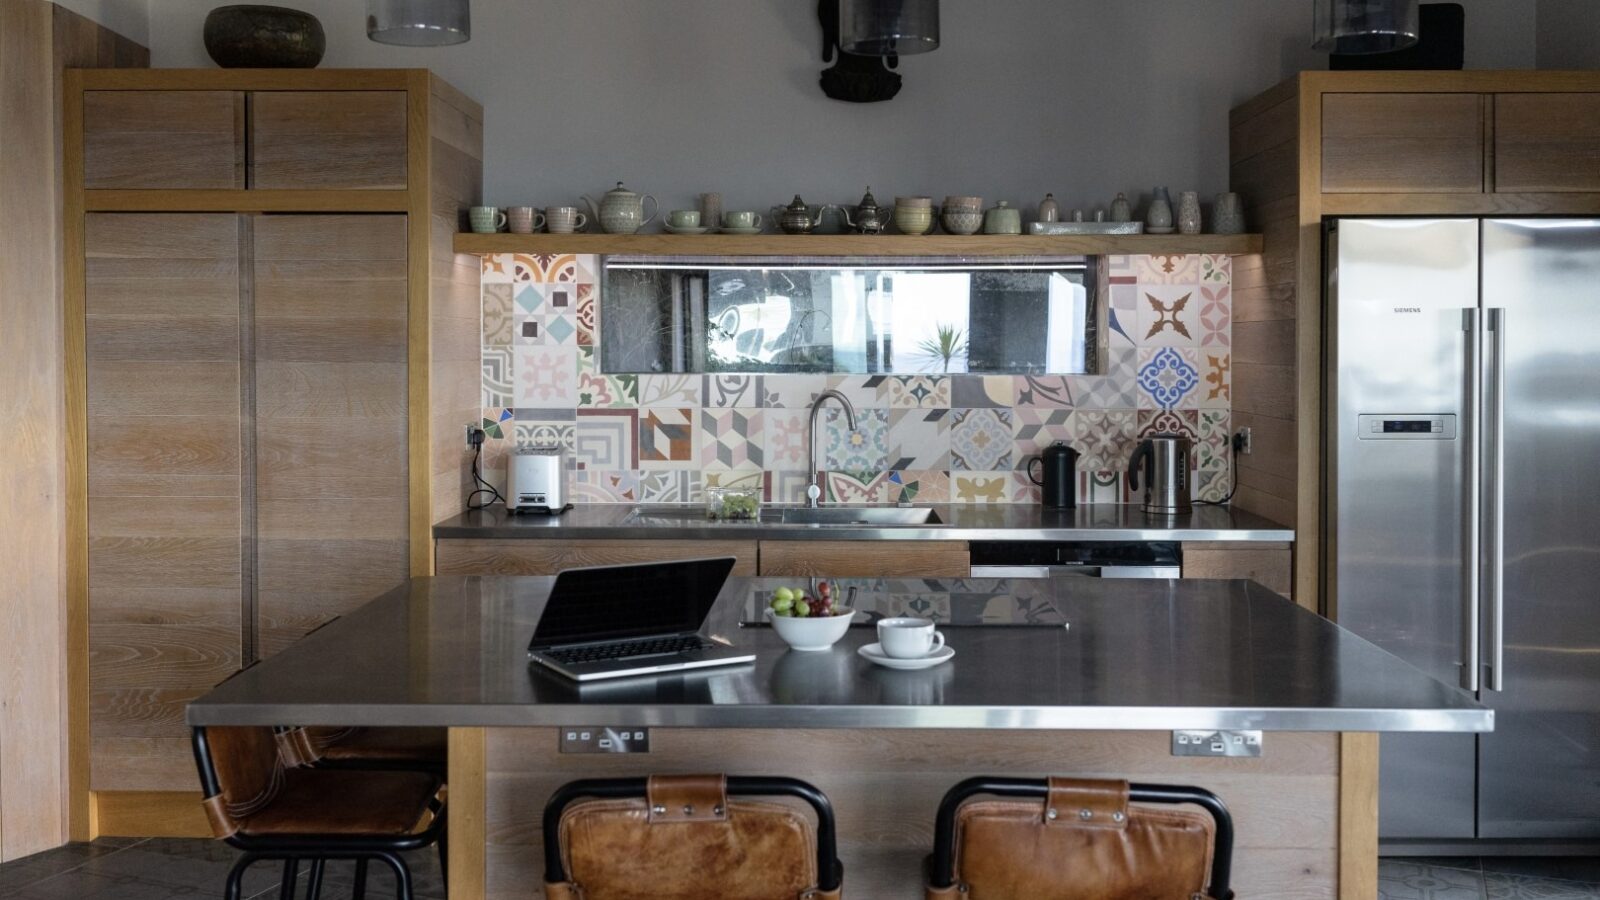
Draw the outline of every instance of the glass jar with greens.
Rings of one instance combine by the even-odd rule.
[[[706,514],[709,519],[720,520],[755,520],[759,517],[761,504],[761,493],[759,488],[724,487],[705,489]]]

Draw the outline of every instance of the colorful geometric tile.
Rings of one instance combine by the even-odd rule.
[[[639,376],[639,401],[641,406],[701,407],[701,376],[686,374],[645,374]]]
[[[691,468],[695,465],[696,410],[691,408],[652,407],[639,410],[639,431],[638,452],[640,469],[674,469]]]
[[[1016,382],[1012,375],[949,375],[951,386],[950,406],[958,408],[1009,408],[1016,403]]]
[[[577,380],[577,353],[570,347],[537,346],[515,348],[515,377],[514,398],[516,407],[575,407],[578,401]]]
[[[1009,489],[1009,498],[1012,503],[1019,503],[1036,504],[1042,502],[1042,487],[1033,481],[1030,472],[1023,470],[1012,470],[1011,475],[1011,481]]]
[[[950,409],[893,409],[888,412],[887,455],[887,468],[895,470],[947,470],[950,466],[951,426],[954,417]]]
[[[1200,266],[1200,281],[1204,283],[1219,284],[1231,284],[1232,268],[1232,257],[1224,254],[1208,254],[1201,257]]]
[[[828,387],[829,376],[818,374],[782,374],[765,376],[763,384],[764,392],[760,406],[771,408],[807,409],[814,402],[818,394]]]
[[[580,502],[609,503],[640,503],[640,474],[635,471],[613,471],[589,469],[569,473],[569,483],[572,487],[574,499]]]
[[[485,347],[481,348],[482,393],[481,406],[488,408],[505,408],[513,405],[513,355],[511,347]]]
[[[888,381],[890,376],[882,375],[835,375],[828,377],[828,386],[844,395],[857,409],[868,409],[882,407],[888,404],[879,402],[879,389]]]
[[[898,470],[887,473],[886,495],[883,502],[890,503],[946,503],[950,501],[950,473],[945,470]]]
[[[490,254],[481,257],[480,280],[482,284],[498,283],[503,284],[510,284],[512,280],[513,257],[509,254]]]
[[[757,470],[740,469],[727,471],[709,470],[702,472],[704,489],[719,488],[755,489],[760,491],[764,502],[772,502],[771,472]]]
[[[549,314],[574,314],[578,307],[578,286],[574,284],[559,283],[547,285],[544,289],[545,302],[547,307],[545,311]]]
[[[1140,389],[1139,406],[1144,409],[1170,409],[1193,406],[1200,386],[1200,379],[1194,350],[1187,348],[1140,348],[1138,384]]]
[[[637,470],[639,466],[636,440],[639,426],[639,411],[635,409],[579,409],[577,412],[574,455],[583,468],[605,470]]]
[[[1019,408],[1013,411],[1014,468],[1026,469],[1032,459],[1042,454],[1045,448],[1058,440],[1074,446],[1076,438],[1073,424],[1074,412],[1067,409]]]
[[[830,471],[826,472],[825,489],[825,500],[829,503],[852,504],[879,504],[888,502],[890,473],[882,471],[864,472]]]
[[[1224,502],[1228,497],[1231,490],[1232,472],[1226,468],[1218,469],[1202,469],[1192,481],[1193,487],[1192,495],[1194,500],[1216,503]]]
[[[1213,286],[1200,285],[1201,306],[1198,318],[1201,332],[1199,343],[1201,347],[1224,348],[1231,345],[1231,287],[1225,284]]]
[[[764,412],[764,441],[766,466],[777,471],[803,471],[807,468],[809,415],[806,410],[768,409]]]
[[[638,375],[607,375],[599,373],[595,357],[595,347],[580,347],[578,349],[578,406],[594,408],[630,408],[638,405]]]
[[[1074,404],[1071,386],[1067,376],[1024,375],[1014,376],[1015,390],[1015,406],[1021,407],[1071,408]]]
[[[487,346],[509,346],[512,342],[512,295],[513,287],[509,284],[483,284],[481,291],[482,321],[482,345]]]
[[[1010,502],[1010,495],[1012,471],[954,471],[950,472],[952,500],[957,503],[979,503],[994,504]]]
[[[997,409],[958,409],[953,411],[951,447],[951,469],[967,471],[997,471],[1009,469],[1013,464],[1013,411]]]
[[[575,451],[576,441],[576,421],[554,421],[524,420],[519,416],[513,423],[515,446],[519,449],[553,447],[559,447],[571,454]]]
[[[949,408],[951,404],[951,378],[944,376],[917,376],[894,375],[887,378],[879,387],[876,406],[896,408]]]
[[[677,470],[675,471],[646,471],[639,473],[640,501],[646,503],[696,503],[702,501],[701,473],[693,470]]]
[[[1202,349],[1199,353],[1205,357],[1204,372],[1204,384],[1197,394],[1197,406],[1204,408],[1228,408],[1231,404],[1231,354],[1224,352],[1218,355]]]
[[[1079,469],[1087,471],[1124,469],[1134,449],[1138,428],[1138,414],[1134,409],[1121,410],[1077,410],[1073,416],[1071,445],[1079,452]]]
[[[1230,415],[1227,410],[1206,409],[1198,411],[1198,427],[1199,439],[1195,448],[1197,466],[1201,469],[1228,468],[1230,464],[1230,446],[1231,442]]]
[[[548,342],[557,345],[575,344],[574,338],[578,329],[573,323],[573,317],[569,314],[547,317],[545,333]]]
[[[497,441],[511,437],[514,414],[510,408],[484,408],[482,412],[480,427],[484,430],[488,438]]]
[[[757,408],[738,408],[734,409],[698,409],[701,448],[700,464],[707,469],[760,469],[768,464],[764,451],[764,411]]]
[[[593,284],[580,284],[576,286],[577,306],[574,321],[577,327],[577,342],[579,346],[591,346],[595,345],[596,322],[594,297],[595,289]]]
[[[541,315],[547,312],[544,308],[545,300],[543,285],[532,283],[515,285],[515,313],[522,316]]]
[[[888,419],[886,410],[857,408],[855,415],[855,429],[849,429],[840,409],[834,404],[825,409],[826,426],[823,430],[826,451],[823,464],[825,469],[861,472],[866,471],[876,472],[885,470],[888,456],[887,443]]]
[[[1079,471],[1078,502],[1082,504],[1123,504],[1132,502],[1123,468],[1114,470],[1096,471]]]
[[[1135,277],[1140,285],[1193,283],[1199,281],[1201,266],[1200,255],[1189,255],[1139,255],[1133,257],[1133,269]]]
[[[1200,444],[1198,412],[1194,410],[1140,410],[1139,415],[1139,425],[1138,436],[1141,440],[1156,434],[1181,435],[1190,439],[1192,449]],[[1190,469],[1198,468],[1198,453],[1191,452]]]
[[[764,398],[764,375],[708,374],[699,377],[702,383],[701,390],[704,406],[718,408],[747,407],[761,406]]]
[[[1143,347],[1166,346],[1194,347],[1198,338],[1198,326],[1195,320],[1199,285],[1163,285],[1159,286],[1141,286],[1138,312],[1137,343]]]

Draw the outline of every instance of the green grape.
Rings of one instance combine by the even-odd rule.
[[[795,598],[794,592],[784,586],[774,590],[773,597],[774,601],[787,601],[792,602]]]
[[[794,602],[792,596],[775,596],[770,603],[771,608],[777,611],[782,611],[792,609]]]
[[[796,601],[793,607],[794,614],[799,617],[806,617],[810,615],[811,611],[809,604],[805,600]]]

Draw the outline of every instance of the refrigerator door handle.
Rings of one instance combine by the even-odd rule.
[[[1488,308],[1487,330],[1490,343],[1488,377],[1485,454],[1487,479],[1484,501],[1487,508],[1488,536],[1487,570],[1484,581],[1489,611],[1487,626],[1488,659],[1485,686],[1490,691],[1504,691],[1504,424],[1506,311],[1502,308]]]
[[[1482,545],[1481,495],[1482,485],[1481,446],[1482,394],[1483,383],[1481,313],[1478,308],[1462,309],[1465,352],[1465,401],[1463,409],[1462,447],[1466,465],[1464,526],[1463,585],[1460,638],[1463,658],[1460,674],[1460,687],[1474,693],[1480,689],[1481,657],[1481,592],[1480,565]]]

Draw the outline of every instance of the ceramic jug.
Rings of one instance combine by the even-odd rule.
[[[591,221],[598,221],[603,232],[614,234],[633,234],[655,219],[660,207],[653,196],[641,195],[626,189],[622,182],[618,182],[616,188],[605,193],[598,206],[587,194],[581,197],[589,209]],[[648,218],[644,214],[644,201],[649,201],[653,208]]]

